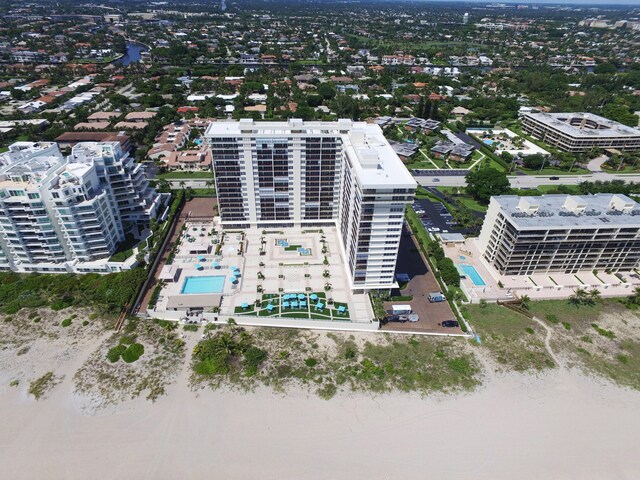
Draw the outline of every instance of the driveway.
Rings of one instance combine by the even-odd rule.
[[[419,251],[412,234],[403,229],[396,272],[409,274],[410,281],[400,293],[402,295],[413,295],[413,301],[386,302],[383,307],[390,312],[392,304],[410,304],[414,313],[418,314],[420,318],[418,322],[412,323],[408,322],[404,323],[394,322],[388,323],[380,328],[384,331],[411,331],[423,333],[463,333],[459,328],[447,328],[437,325],[443,321],[456,318],[448,302],[429,303],[428,298],[429,292],[440,291],[440,287],[434,275],[428,267],[425,259]]]

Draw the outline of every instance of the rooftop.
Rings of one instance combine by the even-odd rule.
[[[250,118],[238,121],[214,122],[209,124],[205,134],[207,138],[247,135],[266,138],[295,136],[300,137],[337,136],[341,137],[343,144],[343,149],[357,172],[363,188],[371,187],[376,188],[387,187],[392,188],[396,186],[407,189],[409,185],[416,185],[415,181],[383,135],[382,131],[378,125],[342,119],[335,122],[311,121],[305,122],[296,118],[285,122],[254,122]]]
[[[567,113],[551,113],[541,112],[539,113],[525,113],[524,118],[528,117],[573,137],[593,138],[594,137],[640,137],[640,130],[626,126],[614,121],[600,116],[585,112]]]
[[[548,195],[529,197],[524,197],[509,195],[492,197],[492,201],[496,202],[505,216],[509,218],[511,223],[520,229],[575,228],[617,228],[640,227],[640,207],[633,199],[621,194],[597,194],[584,196],[572,195]]]

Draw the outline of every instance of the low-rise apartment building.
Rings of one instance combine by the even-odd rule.
[[[542,141],[561,150],[574,153],[587,151],[595,147],[605,149],[609,148],[627,151],[640,150],[640,130],[626,126],[614,121],[589,113],[552,113],[540,112],[538,113],[523,113],[522,118],[522,127],[525,132]]]

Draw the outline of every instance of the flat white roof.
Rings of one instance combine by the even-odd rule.
[[[340,120],[333,122],[292,120],[276,122],[255,122],[249,118],[238,121],[223,121],[210,123],[204,135],[209,138],[222,137],[237,137],[248,136],[258,138],[293,138],[339,136],[342,140],[344,150],[358,176],[362,188],[415,188],[417,184],[387,140],[378,125],[348,120]]]
[[[551,113],[542,112],[538,113],[527,113],[523,116],[531,118],[543,124],[548,127],[562,132],[573,137],[581,138],[616,137],[624,138],[631,137],[640,137],[640,130],[629,127],[609,119],[600,116],[585,112],[567,113]]]

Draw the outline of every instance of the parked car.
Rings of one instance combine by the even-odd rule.
[[[448,328],[454,328],[459,327],[459,325],[458,321],[454,320],[446,320],[441,323],[441,326]]]
[[[438,178],[433,178],[433,182],[440,182],[440,179]]]
[[[557,176],[552,176],[548,178],[551,180],[559,180],[559,177]]]

